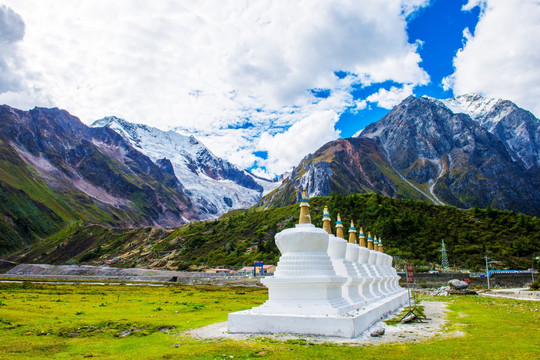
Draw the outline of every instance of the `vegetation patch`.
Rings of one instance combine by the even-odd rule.
[[[540,219],[522,214],[488,208],[464,210],[449,206],[436,206],[421,201],[393,199],[376,194],[358,194],[344,196],[337,194],[327,197],[310,198],[312,223],[321,228],[323,207],[328,204],[332,219],[336,219],[338,212],[345,223],[353,219],[357,227],[382,237],[386,252],[416,265],[440,263],[440,243],[444,239],[451,265],[476,271],[482,270],[485,265],[483,258],[487,252],[489,256],[501,262],[504,268],[519,269],[530,269],[534,257],[540,254]],[[298,222],[298,205],[260,211],[252,210],[228,215],[220,220],[197,222],[175,229],[109,229],[96,225],[85,225],[79,222],[44,240],[27,251],[12,255],[10,259],[22,262],[58,264],[73,263],[103,264],[107,260],[115,259],[111,266],[128,267],[152,267],[185,270],[191,266],[236,268],[252,264],[256,260],[269,264],[276,264],[280,255],[274,240],[275,234],[284,229],[292,227]]]
[[[534,359],[540,351],[540,333],[538,304],[533,302],[472,296],[450,296],[442,298],[448,305],[449,313],[445,332],[424,342],[392,343],[377,346],[356,344],[316,344],[303,337],[283,341],[262,337],[244,341],[217,339],[196,339],[182,334],[185,330],[225,321],[230,312],[246,309],[263,303],[268,297],[266,289],[256,288],[195,287],[189,286],[146,286],[31,284],[0,283],[0,297],[6,305],[0,309],[0,357],[7,359],[55,359],[92,357],[110,359],[249,359],[253,358],[280,359],[443,359]],[[458,337],[450,336],[458,330],[464,335]],[[431,301],[442,299],[425,297]],[[161,306],[161,311],[152,311]]]

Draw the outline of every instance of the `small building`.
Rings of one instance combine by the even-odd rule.
[[[263,265],[262,268],[263,268],[264,274],[262,275],[268,275],[273,274],[277,266],[273,265]],[[247,266],[242,268],[238,271],[239,275],[241,273],[247,275],[253,275],[254,267],[255,266]],[[261,276],[261,266],[256,265],[255,269],[256,273],[257,276]]]

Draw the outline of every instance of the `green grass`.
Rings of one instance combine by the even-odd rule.
[[[141,286],[33,284],[27,282],[20,284],[0,283],[0,359],[81,359],[89,357],[103,359],[231,359],[255,359],[259,358],[276,359],[465,359],[536,359],[540,353],[539,303],[512,300],[465,296],[441,298],[449,304],[448,323],[443,334],[421,343],[395,343],[376,346],[351,344],[313,344],[307,339],[280,341],[259,337],[245,341],[223,340],[198,340],[182,334],[184,330],[226,320],[228,313],[261,304],[267,297],[266,289],[257,288],[238,288],[171,286],[163,287]],[[463,336],[452,336],[457,331],[463,332]]]

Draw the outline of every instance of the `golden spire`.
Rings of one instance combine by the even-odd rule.
[[[344,235],[342,222],[340,216],[340,214],[337,215],[336,228],[336,235],[339,239],[340,238],[344,239]]]
[[[363,231],[363,229],[361,226],[359,236],[359,245],[362,247],[366,247],[366,243],[365,238]]]
[[[382,245],[382,240],[379,236],[378,242],[379,246],[378,247],[380,252],[383,253],[384,253],[383,244]]]
[[[374,249],[375,251],[379,251],[378,247],[379,245],[378,246],[378,241],[377,236],[374,236],[374,245],[373,243]]]
[[[369,250],[373,250],[373,240],[371,236],[371,234],[372,233],[368,232],[368,248]]]
[[[330,222],[331,220],[327,205],[324,209],[323,212],[323,228],[328,234],[332,234],[331,226]]]
[[[306,191],[305,188],[302,192],[302,198],[300,202],[300,213],[299,224],[310,224],[311,220],[309,212],[309,203],[307,197]]]
[[[355,226],[354,228],[354,223],[352,219],[351,221],[349,231],[349,243],[356,244],[356,240],[357,240],[356,234],[357,232]]]

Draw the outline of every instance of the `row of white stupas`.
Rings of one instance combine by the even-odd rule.
[[[337,236],[332,235],[330,229],[330,216],[326,207],[323,216],[323,229],[312,226],[309,211],[309,204],[304,192],[300,205],[301,209],[299,224],[292,228],[284,230],[275,236],[276,244],[282,254],[272,277],[266,277],[261,281],[269,289],[269,300],[262,305],[248,310],[229,314],[228,328],[230,333],[293,333],[307,335],[319,335],[345,337],[356,337],[369,328],[372,324],[398,309],[407,302],[407,291],[398,286],[399,277],[392,267],[392,258],[384,253],[381,239],[374,241],[368,233],[367,243],[364,236],[360,231],[360,244],[357,244],[356,230],[352,222],[349,231],[349,243],[344,239],[343,226],[339,217],[336,226]]]
[[[323,229],[328,232],[329,236],[328,254],[332,262],[336,274],[346,277],[347,281],[342,285],[342,297],[355,308],[364,306],[370,302],[402,290],[398,283],[400,278],[392,265],[392,257],[384,253],[382,239],[372,238],[369,232],[367,238],[367,242],[361,227],[358,235],[359,243],[357,241],[357,231],[351,219],[348,242],[345,242],[342,222],[338,213],[336,224],[336,236],[332,235],[330,224],[331,219],[326,206],[323,215]]]

